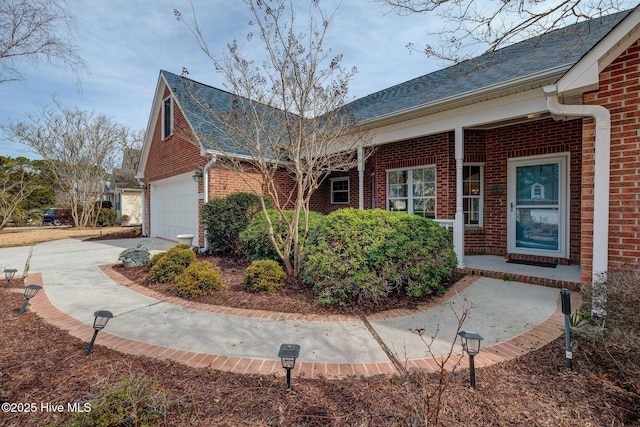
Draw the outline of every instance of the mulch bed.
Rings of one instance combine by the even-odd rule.
[[[293,377],[293,389],[287,391],[283,377],[242,375],[205,369],[195,369],[171,362],[124,354],[96,345],[90,357],[84,356],[87,344],[48,324],[30,311],[19,317],[17,313],[23,299],[15,282],[10,290],[0,290],[0,398],[1,402],[36,404],[34,413],[6,412],[0,415],[0,424],[10,426],[41,426],[53,421],[62,426],[74,414],[47,412],[47,404],[62,405],[97,401],[97,395],[109,383],[112,387],[127,378],[136,384],[151,380],[158,388],[155,401],[162,400],[167,406],[150,407],[151,395],[137,399],[133,395],[123,400],[137,401],[138,414],[143,410],[157,414],[151,425],[202,426],[266,426],[285,425],[308,426],[402,426],[419,425],[430,392],[437,380],[414,372],[407,376],[328,380]],[[563,338],[513,360],[478,369],[476,391],[468,386],[468,371],[460,370],[448,376],[450,383],[442,396],[439,426],[510,426],[639,426],[640,400],[637,395],[623,389],[620,371],[599,342],[578,334],[574,340],[574,370],[567,371]],[[297,290],[297,304],[283,297],[265,301],[252,294],[235,297],[218,297],[217,303],[238,304],[250,308],[282,310],[286,306],[308,307],[317,306],[301,296],[307,290]],[[233,261],[226,273],[230,293],[243,265]],[[145,274],[129,269],[133,280],[144,280]],[[638,357],[637,352],[625,357]],[[123,422],[119,425],[138,425]]]
[[[158,386],[168,407],[158,412],[157,424],[181,426],[295,425],[299,426],[412,425],[418,409],[424,406],[428,381],[415,373],[406,377],[333,380],[313,380],[297,377],[293,378],[293,388],[287,391],[283,378],[234,374],[206,369],[194,369],[176,363],[126,355],[97,345],[90,356],[84,356],[87,344],[48,324],[31,312],[16,316],[23,297],[18,292],[1,289],[0,295],[0,335],[2,343],[0,355],[0,398],[3,402],[37,404],[35,413],[6,412],[0,415],[0,424],[10,426],[41,426],[56,419],[61,424],[74,414],[47,412],[41,405],[95,402],[97,394],[108,384],[114,385],[126,378],[136,382],[146,378]],[[543,348],[511,361],[477,370],[477,391],[468,387],[468,371],[457,371],[443,397],[440,425],[509,426],[531,425],[542,426],[609,426],[638,425],[638,398],[615,388],[607,368],[590,364],[591,355],[599,349],[588,340],[580,341],[578,351],[574,352],[574,371],[566,371],[563,340],[559,339]],[[138,410],[145,409],[140,401]]]
[[[246,260],[223,258],[199,254],[197,260],[207,260],[221,269],[225,287],[213,294],[190,299],[196,302],[230,307],[290,313],[318,314],[322,315],[335,314],[349,315],[368,314],[395,309],[414,309],[440,301],[441,297],[433,296],[427,296],[420,298],[411,298],[400,295],[363,306],[319,306],[318,301],[311,288],[299,280],[289,278],[284,288],[275,294],[259,293],[253,293],[246,291],[243,283],[244,273],[249,264]],[[148,280],[148,269],[144,267],[134,267],[126,268],[121,265],[114,265],[112,269],[134,282],[156,291],[171,296],[181,296],[176,292],[174,283],[164,284],[153,283]],[[452,282],[456,281],[461,277],[455,277]]]

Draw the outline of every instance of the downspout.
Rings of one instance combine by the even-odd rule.
[[[594,184],[593,205],[593,231],[592,280],[595,284],[605,282],[608,269],[609,227],[609,197],[610,175],[610,154],[611,124],[610,113],[605,107],[597,105],[564,105],[559,102],[556,85],[551,85],[543,88],[547,101],[547,106],[552,115],[563,117],[580,117],[589,116],[595,120]]]
[[[457,256],[458,262],[458,268],[465,268],[464,250],[465,242],[464,236],[465,228],[464,221],[463,198],[463,176],[464,154],[464,131],[462,127],[456,127],[454,131],[455,157],[456,167],[456,202],[455,223],[453,231],[453,236],[454,250]]]
[[[215,155],[211,155],[211,160],[205,165],[203,169],[204,187],[204,203],[206,204],[209,200],[209,172],[210,168],[214,165],[217,159]],[[205,228],[204,235],[204,247],[201,252],[208,252],[208,245],[207,232]],[[200,217],[199,213],[197,217]]]
[[[357,156],[358,164],[357,163],[359,191],[358,195],[359,205],[359,210],[364,210],[364,174],[365,170],[364,159],[364,147],[359,147],[357,152]]]
[[[138,179],[138,183],[142,194],[142,208],[141,231],[141,236],[148,236],[147,225],[147,209],[146,194],[147,188],[145,184],[144,185],[144,180]]]

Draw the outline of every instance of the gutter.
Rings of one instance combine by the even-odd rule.
[[[422,115],[423,111],[431,108],[468,100],[498,91],[533,85],[538,84],[545,84],[545,80],[549,82],[554,81],[560,76],[564,75],[574,64],[565,64],[563,65],[551,68],[539,73],[527,75],[488,86],[482,87],[448,97],[434,101],[407,108],[378,116],[365,120],[360,123],[363,127],[370,128],[381,126],[380,122],[388,121],[392,122],[399,117],[405,117],[412,114]]]
[[[605,281],[608,268],[609,229],[610,154],[611,126],[610,112],[605,107],[598,105],[565,105],[560,103],[557,91],[557,85],[543,87],[549,111],[557,119],[566,119],[570,117],[592,117],[595,121],[594,185],[593,202],[593,242],[592,265],[592,279],[594,283],[601,283]]]

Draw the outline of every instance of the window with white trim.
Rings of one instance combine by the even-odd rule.
[[[343,178],[335,178],[330,180],[331,186],[331,204],[349,204],[349,180],[348,176]]]
[[[173,131],[173,116],[172,112],[173,108],[172,97],[168,97],[164,100],[163,107],[163,138],[166,138],[172,135]]]
[[[466,227],[482,227],[482,198],[483,176],[483,169],[482,165],[463,165],[463,201],[464,223]]]
[[[436,170],[435,166],[430,166],[410,169],[394,170],[387,171],[387,209],[391,211],[399,211],[406,212],[433,219],[436,217]]]

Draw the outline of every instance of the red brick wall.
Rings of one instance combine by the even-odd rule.
[[[162,140],[163,126],[161,110],[154,129],[150,150],[144,172],[144,178],[147,189],[145,193],[147,216],[146,229],[150,231],[150,212],[151,182],[198,170],[202,172],[205,166],[212,158],[200,156],[200,149],[189,129],[188,123],[182,113],[174,102],[174,134]],[[248,175],[254,180],[249,185],[239,176],[230,171],[216,168],[215,163],[209,172],[209,198],[223,197],[232,193],[240,191],[249,191],[253,188],[260,192],[260,175],[253,173]],[[203,227],[199,224],[198,241],[193,243],[203,247],[205,241]],[[198,193],[204,193],[204,179],[198,183]],[[198,205],[198,210],[203,206],[204,200],[199,198]],[[163,98],[169,97],[169,92],[166,88]]]
[[[261,178],[259,174],[255,172],[247,172],[241,176],[232,171],[215,168],[215,163],[214,166],[210,171],[209,176],[209,199],[221,198],[233,193],[244,192],[261,194]]]
[[[582,155],[581,147],[582,129],[582,120],[578,119],[564,122],[557,122],[552,119],[545,119],[489,130],[486,134],[486,161],[484,173],[484,209],[483,226],[486,238],[485,245],[487,254],[505,255],[507,251],[507,159],[570,152],[570,180],[569,184],[570,198],[570,262],[579,263],[581,250],[580,229],[581,207],[580,203]],[[491,186],[498,184],[502,189],[502,194],[497,195],[491,194]]]
[[[585,104],[602,105],[611,112],[611,140],[609,232],[609,268],[614,269],[630,265],[637,268],[640,261],[640,42],[636,42],[600,74],[600,83],[597,91],[585,95],[584,100]],[[583,150],[584,185],[582,194],[583,222],[582,237],[583,241],[582,274],[582,283],[589,283],[591,279],[592,234],[593,206],[594,123],[591,119],[585,121],[584,129],[585,139]]]
[[[455,196],[453,201],[446,195],[455,194],[455,173],[452,178],[447,169],[453,165],[455,171],[454,140],[453,131],[449,133],[427,136],[380,146],[368,164],[364,177],[368,178],[375,170],[375,195],[376,207],[386,210],[386,171],[390,169],[409,168],[431,165],[436,165],[436,195],[437,199],[436,212],[437,218],[452,219],[455,214]],[[370,182],[364,188],[371,187]],[[357,205],[357,192],[356,194],[356,207]]]
[[[577,264],[580,260],[581,179],[581,119],[563,122],[546,119],[489,130],[465,130],[464,163],[484,163],[483,228],[465,230],[465,254],[488,254],[505,255],[507,251],[507,159],[512,158],[570,152],[570,261]],[[380,146],[366,163],[365,178],[365,208],[371,208],[371,174],[374,172],[376,207],[386,209],[386,171],[390,169],[408,168],[436,164],[437,208],[437,217],[441,219],[451,219],[455,217],[456,172],[454,134],[449,132]],[[331,206],[329,180],[314,197],[314,209],[326,213],[344,205]],[[350,207],[358,207],[358,175],[356,170],[350,172],[351,192]],[[490,188],[496,184],[502,188],[502,195],[491,194]]]
[[[464,135],[464,163],[486,163],[486,131],[482,130],[465,130]],[[466,255],[477,255],[486,254],[486,247],[485,228],[469,228],[465,230],[465,247],[464,251]],[[487,184],[486,171],[485,169],[484,185],[483,192],[484,198],[483,202],[486,201],[486,195],[489,190]],[[455,171],[455,164],[452,169]],[[483,211],[483,216],[487,216]]]
[[[151,215],[150,211],[151,189],[150,183],[155,181],[198,170],[202,171],[209,158],[200,156],[200,148],[184,130],[189,128],[184,116],[174,102],[174,134],[162,140],[163,129],[162,108],[159,113],[154,130],[151,144],[144,172],[144,180],[147,188],[145,192],[146,220],[146,229],[150,231],[150,221]],[[199,239],[193,243],[202,246],[204,242],[204,230],[199,225]],[[204,192],[204,182],[202,181],[198,184],[200,193]],[[169,97],[169,92],[166,88],[163,98]],[[204,201],[199,200],[199,209]]]

